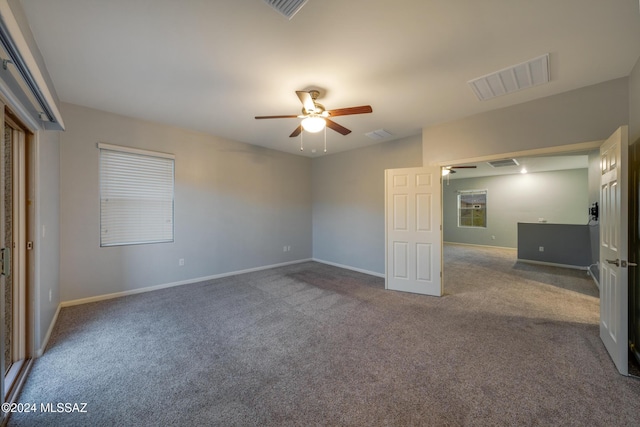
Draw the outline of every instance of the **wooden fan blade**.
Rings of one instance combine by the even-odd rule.
[[[329,110],[328,112],[330,116],[334,117],[335,116],[350,115],[357,114],[372,113],[372,107],[368,105],[364,105],[366,106],[361,106],[345,108]]]
[[[300,124],[292,133],[290,136],[291,137],[297,137],[302,131],[302,127]]]
[[[309,92],[301,91],[296,91],[296,93],[303,105],[303,106],[307,113],[313,112],[315,109],[315,105],[313,100]]]
[[[276,115],[272,116],[255,116],[255,119],[267,119],[286,118],[296,118],[299,116],[295,115]]]
[[[336,123],[329,119],[325,118],[326,124],[326,126],[339,133],[343,135],[346,135],[352,132],[348,129]]]
[[[477,168],[477,166],[473,165],[469,165],[471,166],[451,166],[450,169],[465,168]]]

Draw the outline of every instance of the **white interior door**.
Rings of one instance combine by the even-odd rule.
[[[601,146],[600,153],[601,178],[600,197],[601,211],[600,230],[600,336],[615,365],[621,374],[628,375],[628,287],[627,279],[628,222],[628,129],[623,125]]]
[[[441,273],[442,269],[441,194],[441,169],[437,167],[394,169],[385,170],[386,273],[385,285],[386,289],[438,296],[442,296],[442,282]]]

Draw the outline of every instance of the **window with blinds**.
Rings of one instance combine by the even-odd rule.
[[[100,160],[100,246],[110,246],[173,242],[174,236],[174,156],[170,154],[160,153],[100,143],[98,144]]]

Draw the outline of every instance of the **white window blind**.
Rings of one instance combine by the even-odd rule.
[[[159,153],[100,143],[98,147],[100,152],[100,246],[109,246],[169,242],[174,242],[174,155]]]

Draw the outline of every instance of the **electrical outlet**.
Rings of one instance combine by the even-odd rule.
[[[495,240],[496,239],[495,235],[491,235],[491,240]]]
[[[544,252],[544,247],[543,246],[539,246],[539,252]]]
[[[179,259],[179,263],[178,261],[179,266],[184,266],[185,260],[183,258]]]

